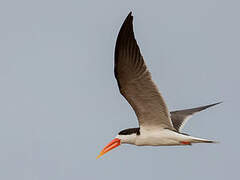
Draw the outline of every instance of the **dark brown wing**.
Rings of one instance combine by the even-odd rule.
[[[170,112],[171,116],[171,118],[174,128],[178,131],[182,130],[181,129],[189,118],[194,114],[201,111],[213,106],[214,106],[221,103],[222,102],[217,102],[219,103],[216,103],[208,105],[195,108],[182,110],[174,111]]]
[[[152,79],[149,71],[148,71],[141,53],[134,36],[133,27],[133,18],[130,12],[122,26],[118,35],[115,50],[115,67],[114,72],[118,83],[119,89],[121,93],[126,99],[130,104],[134,110],[138,118],[140,127],[148,127],[165,128],[174,129],[173,127],[167,107],[162,97]]]

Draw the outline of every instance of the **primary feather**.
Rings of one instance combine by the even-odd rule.
[[[115,76],[117,80],[120,92],[127,100],[134,110],[137,116],[139,123],[140,127],[147,127],[166,128],[174,130],[168,109],[157,87],[153,81],[142,56],[139,48],[134,36],[133,27],[132,20],[133,22],[133,16],[129,13],[122,26],[118,35],[116,43],[115,52],[115,66],[114,70]]]
[[[194,108],[181,110],[175,111],[170,112],[171,116],[172,123],[175,129],[179,132],[184,125],[191,116],[196,113],[211,107],[219,104],[223,102],[217,102],[219,103],[209,104],[211,105],[202,106]]]

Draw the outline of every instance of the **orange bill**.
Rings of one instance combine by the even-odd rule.
[[[106,153],[111,150],[115,148],[121,144],[121,140],[117,138],[113,139],[108,145],[106,145],[97,157],[97,160],[99,158]]]

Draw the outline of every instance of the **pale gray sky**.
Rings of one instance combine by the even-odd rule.
[[[123,0],[119,1],[105,0],[98,1],[56,0],[31,1],[27,0],[2,0],[0,4],[0,167],[0,179],[9,180],[41,180],[110,179],[114,180],[131,179],[192,179],[196,180],[209,179],[225,180],[239,178],[239,154],[240,150],[239,135],[240,120],[238,114],[239,110],[240,44],[239,1],[207,0],[197,1],[193,0],[135,1]],[[199,144],[188,147],[137,147],[129,145],[123,145],[108,153],[100,159],[96,160],[99,151],[122,129],[137,126],[136,117],[129,105],[119,93],[113,74],[113,56],[116,37],[122,23],[129,11],[133,11],[135,34],[143,55],[155,81],[163,95],[170,110],[188,108],[223,101],[224,103],[194,116],[184,128],[184,132],[199,137],[220,141],[220,144]]]

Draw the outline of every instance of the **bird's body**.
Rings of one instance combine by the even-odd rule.
[[[139,146],[163,146],[182,145],[191,145],[191,143],[209,142],[208,143],[212,142],[211,140],[202,139],[190,136],[186,134],[184,134],[168,129],[151,129],[147,130],[147,129],[142,128],[140,129],[140,133],[139,135],[135,134],[132,134],[127,136],[121,135],[117,135],[119,136],[115,137],[121,139],[121,143],[133,144]]]
[[[133,22],[133,16],[129,13],[122,26],[118,35],[115,48],[115,55],[114,72],[118,85],[120,93],[124,96],[134,110],[139,122],[139,127],[122,130],[107,146],[105,146],[98,157],[102,156],[102,155],[121,144],[131,144],[139,146],[161,146],[184,145],[190,145],[193,143],[211,143],[215,141],[193,137],[180,132],[181,129],[189,117],[190,117],[195,113],[199,112],[207,108],[217,105],[218,103],[208,105],[195,108],[175,111],[169,113],[167,106],[157,87],[153,81],[142,56],[136,40],[134,34],[132,20]]]

